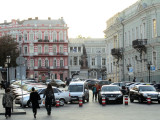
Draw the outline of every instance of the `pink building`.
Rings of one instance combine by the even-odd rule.
[[[50,78],[55,78],[63,80],[67,77],[68,77],[68,29],[67,25],[62,18],[55,20],[51,20],[49,17],[48,20],[38,20],[38,16],[34,19],[30,18],[27,20],[20,21],[18,20],[12,20],[12,22],[9,22],[5,21],[5,22],[0,24],[0,36],[2,36],[6,34],[10,34],[16,39],[19,44],[19,48],[21,52],[21,56],[25,57],[26,61],[26,67],[27,65],[26,74],[27,78],[39,78],[40,80],[44,80]]]

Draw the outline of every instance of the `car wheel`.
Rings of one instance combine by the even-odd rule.
[[[102,99],[98,99],[98,101],[101,105],[102,103]]]
[[[160,100],[158,100],[159,105],[160,104]]]
[[[139,97],[138,99],[139,103],[143,103],[142,99]]]
[[[63,88],[65,88],[65,85],[63,85]]]
[[[64,106],[65,100],[64,99],[60,99],[59,102],[60,102],[60,106]]]
[[[123,98],[120,102],[120,104],[123,104]]]
[[[89,98],[88,97],[87,102],[89,102]]]
[[[130,102],[133,103],[134,101],[135,100],[131,97],[133,96],[130,96]]]
[[[85,98],[83,96],[83,103],[85,103]]]

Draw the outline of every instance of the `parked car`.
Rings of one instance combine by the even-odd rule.
[[[156,90],[154,86],[150,85],[136,85],[135,87],[131,89],[129,94],[130,98],[130,102],[134,102],[134,100],[138,100],[139,102],[140,103],[144,103],[142,102],[147,101],[147,97],[150,96],[151,97],[151,101],[158,101],[159,104],[160,102],[160,95]]]
[[[92,88],[94,85],[99,83],[99,80],[91,79],[86,79],[88,80],[84,81],[88,83],[88,88],[91,89],[92,89]]]
[[[65,88],[66,85],[62,80],[56,79],[52,80],[50,83],[52,86],[59,87],[61,86],[61,87]]]
[[[115,85],[103,85],[101,88],[101,90],[98,95],[98,100],[101,105],[102,103],[102,96],[106,96],[105,97],[106,102],[114,102],[118,103],[123,104],[123,95],[121,91],[120,90],[119,86]]]
[[[71,99],[69,91],[61,91],[59,88],[53,87],[55,98],[55,99],[59,99],[60,103],[61,107],[62,106],[66,103],[67,104]],[[30,94],[26,94],[28,95],[24,95],[23,98],[23,106],[25,107],[26,106],[31,107],[31,102],[29,105],[29,102],[28,102]],[[38,91],[37,91],[41,98],[40,104],[42,102],[44,94],[44,92],[46,88],[39,88]],[[20,96],[15,99],[15,104],[19,104],[22,105],[22,96]],[[55,105],[55,103],[52,104]]]
[[[109,85],[110,83],[110,81],[106,80],[101,80],[97,83],[100,85],[101,88],[103,85]]]
[[[52,80],[53,79],[47,79],[45,83],[46,85],[50,83]]]
[[[78,81],[76,82],[71,82],[69,85],[68,89],[70,93],[71,97],[71,101],[70,102],[74,101],[78,101],[80,96],[81,98],[82,96],[82,99],[84,104],[86,99],[88,103],[89,101],[89,93],[88,84],[86,82],[82,81]]]

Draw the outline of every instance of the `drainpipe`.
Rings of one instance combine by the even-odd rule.
[[[123,66],[123,72],[122,70],[123,74],[123,80],[121,81],[125,81],[125,77],[124,73],[125,75],[124,68],[124,24],[122,22],[121,20],[121,22],[123,29],[123,50],[122,54]]]

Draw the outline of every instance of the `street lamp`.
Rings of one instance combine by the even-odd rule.
[[[11,60],[10,56],[7,56],[5,64],[5,66],[7,69],[7,88],[10,84],[9,73],[9,65]]]
[[[152,66],[151,60],[149,63],[148,61],[147,67],[149,71],[149,84],[150,82],[150,74],[151,64]]]
[[[131,66],[131,64],[127,64],[127,66],[126,66],[129,73],[129,69]],[[129,82],[130,80],[130,75],[128,73],[129,77]]]

